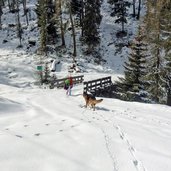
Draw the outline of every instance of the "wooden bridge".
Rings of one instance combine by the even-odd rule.
[[[84,82],[84,87],[83,92],[88,92],[94,94],[96,96],[106,97],[113,98],[118,98],[118,95],[114,92],[116,92],[116,87],[117,89],[116,85],[113,84],[111,78],[111,76],[107,76],[109,77],[106,77],[90,81]]]
[[[69,78],[67,77],[59,79],[54,79],[53,81],[53,78],[50,82],[50,88],[56,88],[54,87],[59,88],[63,88],[65,83],[65,80]],[[74,84],[78,84],[82,83],[84,79],[84,75],[79,75],[81,76],[74,76],[72,77],[73,83]]]

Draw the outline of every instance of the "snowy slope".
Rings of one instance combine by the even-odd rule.
[[[46,90],[34,89],[27,89],[13,88],[6,86],[1,87],[0,104],[0,140],[1,144],[0,151],[0,168],[4,171],[51,171],[58,170],[65,171],[69,170],[73,171],[77,170],[86,171],[102,171],[106,170],[111,171],[170,171],[171,167],[170,157],[171,159],[171,131],[171,116],[170,107],[159,105],[128,102],[112,99],[106,99],[96,107],[95,111],[84,107],[85,102],[82,96],[82,85],[73,87],[72,96],[66,96],[63,89]]]

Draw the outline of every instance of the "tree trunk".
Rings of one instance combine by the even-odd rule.
[[[73,60],[75,63],[76,51],[76,39],[75,35],[76,37],[75,33],[75,29],[73,21],[72,16],[71,6],[69,4],[70,18],[72,29],[73,43],[74,50],[73,53]]]
[[[157,50],[156,55],[156,61],[157,59],[156,63],[156,67],[157,71],[156,76],[156,97],[155,97],[157,102],[159,102],[160,101],[159,96],[160,88],[159,90],[160,84],[159,86],[160,82],[159,84],[160,74],[160,62],[161,64],[160,55],[160,47],[159,43],[160,39],[160,30],[158,30],[157,40],[158,42],[157,41],[156,52]],[[158,29],[161,29],[159,27],[158,25]]]
[[[169,80],[169,87],[167,95],[167,103],[166,104],[170,106],[171,106],[171,80]]]
[[[26,1],[27,0],[23,0],[23,4],[24,14],[26,18],[27,26],[29,25],[28,17],[27,14]]]
[[[2,8],[2,1],[0,1],[0,31],[2,28],[2,22],[1,18],[3,13]]]
[[[135,0],[133,0],[133,17],[137,16],[136,15],[135,10]]]
[[[59,0],[59,6],[58,10],[59,8],[60,18],[60,24],[61,34],[62,46],[65,46],[65,42],[64,31],[63,24],[62,11],[62,7],[61,0]]]
[[[22,35],[22,30],[20,20],[19,7],[19,0],[16,1],[17,11],[17,30],[20,43],[19,47],[23,46],[21,45]]]
[[[81,12],[80,17],[80,22],[81,26],[82,30],[81,28],[81,34],[83,38],[84,33],[83,35],[84,30],[83,32],[83,27],[84,13],[84,0],[81,0],[81,9],[80,14]]]
[[[138,11],[137,18],[139,21],[140,16],[141,6],[141,0],[139,0]]]

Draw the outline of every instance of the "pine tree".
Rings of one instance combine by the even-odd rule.
[[[121,23],[122,29],[123,30],[119,33],[122,33],[122,35],[125,35],[126,33],[124,24],[127,23],[127,18],[126,18],[128,13],[127,12],[128,9],[126,8],[130,7],[131,4],[129,4],[131,3],[125,0],[110,0],[109,2],[113,5],[115,6],[112,7],[112,11],[111,16],[116,17],[118,18],[115,21],[115,23]]]
[[[73,44],[74,49],[73,52],[73,60],[74,62],[77,54],[76,47],[76,40],[75,27],[73,20],[72,13],[71,4],[69,4],[69,11],[70,19],[72,30]]]
[[[166,99],[166,104],[171,106],[171,53],[170,49],[171,45],[171,22],[169,22],[171,18],[171,12],[170,14],[171,8],[171,1],[167,1],[164,5],[161,11],[161,13],[163,20],[161,22],[161,27],[163,31],[162,34],[163,40],[164,38],[164,44],[165,54],[164,61],[165,59],[164,74],[164,82],[166,82],[166,94],[167,92]]]
[[[62,12],[63,14],[62,9],[62,0],[55,0],[55,12],[56,18],[55,16],[56,20],[56,24],[59,25],[61,33],[61,36],[62,46],[65,47],[65,31],[63,21],[63,19]]]
[[[125,74],[124,78],[119,78],[120,80],[121,81],[117,82],[121,92],[121,98],[128,100],[142,101],[146,100],[144,99],[146,95],[145,92],[145,86],[147,83],[144,78],[144,77],[146,74],[147,64],[146,66],[147,49],[147,45],[148,44],[144,43],[144,37],[142,34],[140,28],[139,31],[138,35],[134,40],[131,47],[131,52],[128,58],[128,62],[125,62],[124,69],[125,67],[124,76]]]
[[[56,21],[54,20],[55,10],[55,4],[53,0],[47,0],[47,8],[46,6],[47,10],[47,34],[48,32],[47,37],[47,43],[50,44],[54,44],[56,42],[57,34],[56,28],[55,24],[56,26]]]
[[[157,0],[155,4],[153,1],[149,0],[147,4],[146,26],[146,28],[148,37],[147,41],[149,42],[150,46],[151,57],[149,61],[149,68],[147,77],[150,82],[148,91],[151,99],[158,103],[166,103],[166,93],[167,81],[165,77],[166,72],[165,69],[165,61],[164,56],[166,53],[168,44],[170,44],[170,39],[168,35],[166,36],[165,34],[170,32],[169,29],[168,24],[170,20],[170,17],[166,17],[166,16],[171,13],[169,11],[165,12],[162,11],[167,8],[165,6],[169,7],[167,3],[169,2],[167,1],[161,0]]]
[[[38,0],[38,2],[36,12],[38,16],[38,25],[40,28],[40,48],[41,52],[47,54],[47,47],[46,49],[47,43],[47,7],[46,9],[47,5],[47,0]]]
[[[50,80],[50,71],[47,63],[45,63],[45,65],[43,73],[43,83],[48,84]]]
[[[91,0],[85,0],[85,13],[83,21],[83,35],[84,41],[88,46],[88,51],[90,51],[91,52],[96,45],[99,44],[100,40],[99,31],[98,31],[102,16],[101,17],[100,10],[100,4],[101,6],[100,0],[93,1]]]

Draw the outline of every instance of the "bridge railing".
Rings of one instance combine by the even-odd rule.
[[[65,81],[68,77],[64,77],[66,78],[56,79],[51,81],[50,84],[50,88],[55,88],[53,87],[62,88],[64,87]],[[84,75],[79,75],[81,76],[74,76],[72,77],[73,83],[73,84],[77,84],[82,83],[84,79]]]
[[[100,89],[103,89],[111,86],[112,85],[111,76],[107,76],[109,77],[106,77],[90,81],[87,81],[83,83],[84,85],[84,89],[83,91],[87,93],[88,91],[91,92],[96,92]]]

